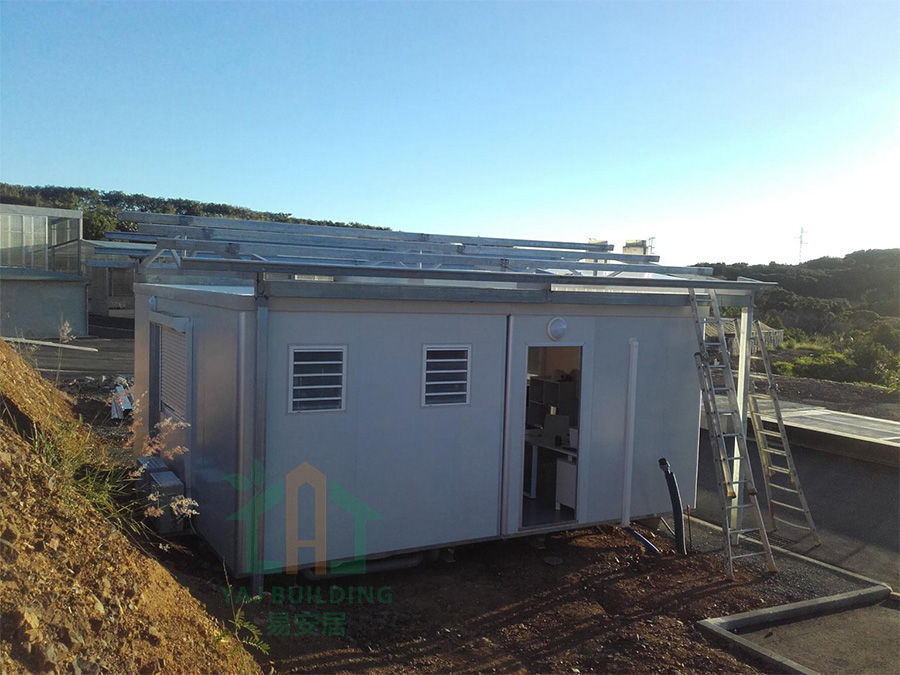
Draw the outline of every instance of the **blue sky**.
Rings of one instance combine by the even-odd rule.
[[[900,2],[845,2],[316,2],[0,3],[0,181],[27,184],[60,184],[230,203],[306,217],[363,222],[402,230],[583,240],[592,236],[621,245],[626,238],[655,237],[663,262],[678,264],[705,260],[797,262],[799,228],[806,230],[804,258],[900,244]]]

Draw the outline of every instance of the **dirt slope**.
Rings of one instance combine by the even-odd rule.
[[[64,398],[0,340],[0,671],[7,673],[55,670],[80,673],[127,672],[144,673],[167,672],[259,672],[257,665],[235,641],[217,642],[215,638],[220,628],[199,603],[160,564],[142,552],[81,497],[66,486],[60,474],[44,462],[30,442],[35,423],[46,430],[67,428],[67,438],[78,437],[104,451],[103,445],[73,417]]]

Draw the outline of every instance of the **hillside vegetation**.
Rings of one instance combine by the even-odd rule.
[[[151,197],[143,194],[129,194],[119,191],[103,191],[89,188],[52,186],[28,186],[0,183],[0,202],[20,205],[83,210],[84,238],[89,239],[102,239],[105,232],[117,229],[116,215],[123,211],[132,211],[197,216],[217,217],[252,220],[286,222],[298,224],[380,229],[355,222],[348,223],[328,220],[318,220],[294,217],[289,213],[261,211],[227,204],[202,202],[180,198]]]
[[[781,288],[759,295],[757,306],[760,310],[771,314],[779,312],[790,313],[791,324],[810,332],[832,332],[846,328],[852,321],[846,310],[873,312],[883,316],[900,317],[900,248],[862,250],[851,253],[841,258],[825,257],[794,265],[771,263],[764,265],[713,263],[699,263],[713,268],[714,276],[733,280],[740,276],[778,283]]]
[[[116,506],[104,498],[103,484],[116,462],[109,462],[112,449],[71,413],[68,400],[0,339],[0,639],[0,673],[58,672],[197,673],[260,673],[259,668],[243,648],[165,568],[139,548],[119,528]]]
[[[847,382],[865,382],[897,388],[900,373],[900,249],[860,250],[840,258],[825,257],[796,265],[771,263],[764,265],[700,263],[712,267],[716,276],[732,280],[741,276],[779,283],[778,289],[758,293],[756,300],[757,318],[772,326],[785,329],[785,351],[773,354],[773,358],[785,357],[774,365],[779,374]]]

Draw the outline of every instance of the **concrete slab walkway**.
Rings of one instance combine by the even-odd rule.
[[[782,406],[782,413],[785,426],[838,436],[855,440],[887,445],[900,449],[900,422],[863,416],[804,404],[783,401]],[[764,400],[759,403],[764,418],[774,422],[774,405],[769,401]]]
[[[895,666],[900,658],[900,612],[895,594],[884,584],[800,554],[787,552],[776,547],[775,557],[779,572],[772,577],[773,581],[803,590],[810,598],[784,605],[767,607],[727,616],[710,617],[697,623],[698,628],[733,649],[746,653],[769,665],[762,668],[767,672],[788,672],[805,674],[864,673],[876,675],[900,672]],[[722,554],[722,529],[696,519],[691,519],[694,551]],[[737,562],[741,567],[764,574],[766,567],[762,558],[748,558]],[[759,544],[744,540],[738,552],[759,551]]]
[[[839,675],[860,673],[875,674],[889,674],[900,673],[900,615],[896,595],[876,605],[846,610],[841,612],[759,628],[739,634],[746,639],[823,675]]]

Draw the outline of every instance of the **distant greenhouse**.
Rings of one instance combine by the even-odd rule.
[[[82,211],[0,204],[0,337],[45,338],[63,335],[80,336],[87,334],[87,304],[86,291],[88,279],[81,275],[82,261],[81,249]]]
[[[777,349],[784,340],[784,330],[775,328],[760,322],[760,332],[767,349]],[[722,322],[726,332],[726,336],[728,343],[728,349],[733,353],[737,353],[736,336],[740,330],[740,320],[732,318],[723,318]],[[754,332],[751,339],[751,352],[755,353],[759,351],[758,340],[758,335]],[[716,337],[715,328],[711,326],[706,326],[706,336],[710,338]]]
[[[76,274],[81,272],[82,211],[73,210],[0,204],[0,267],[24,268]]]

